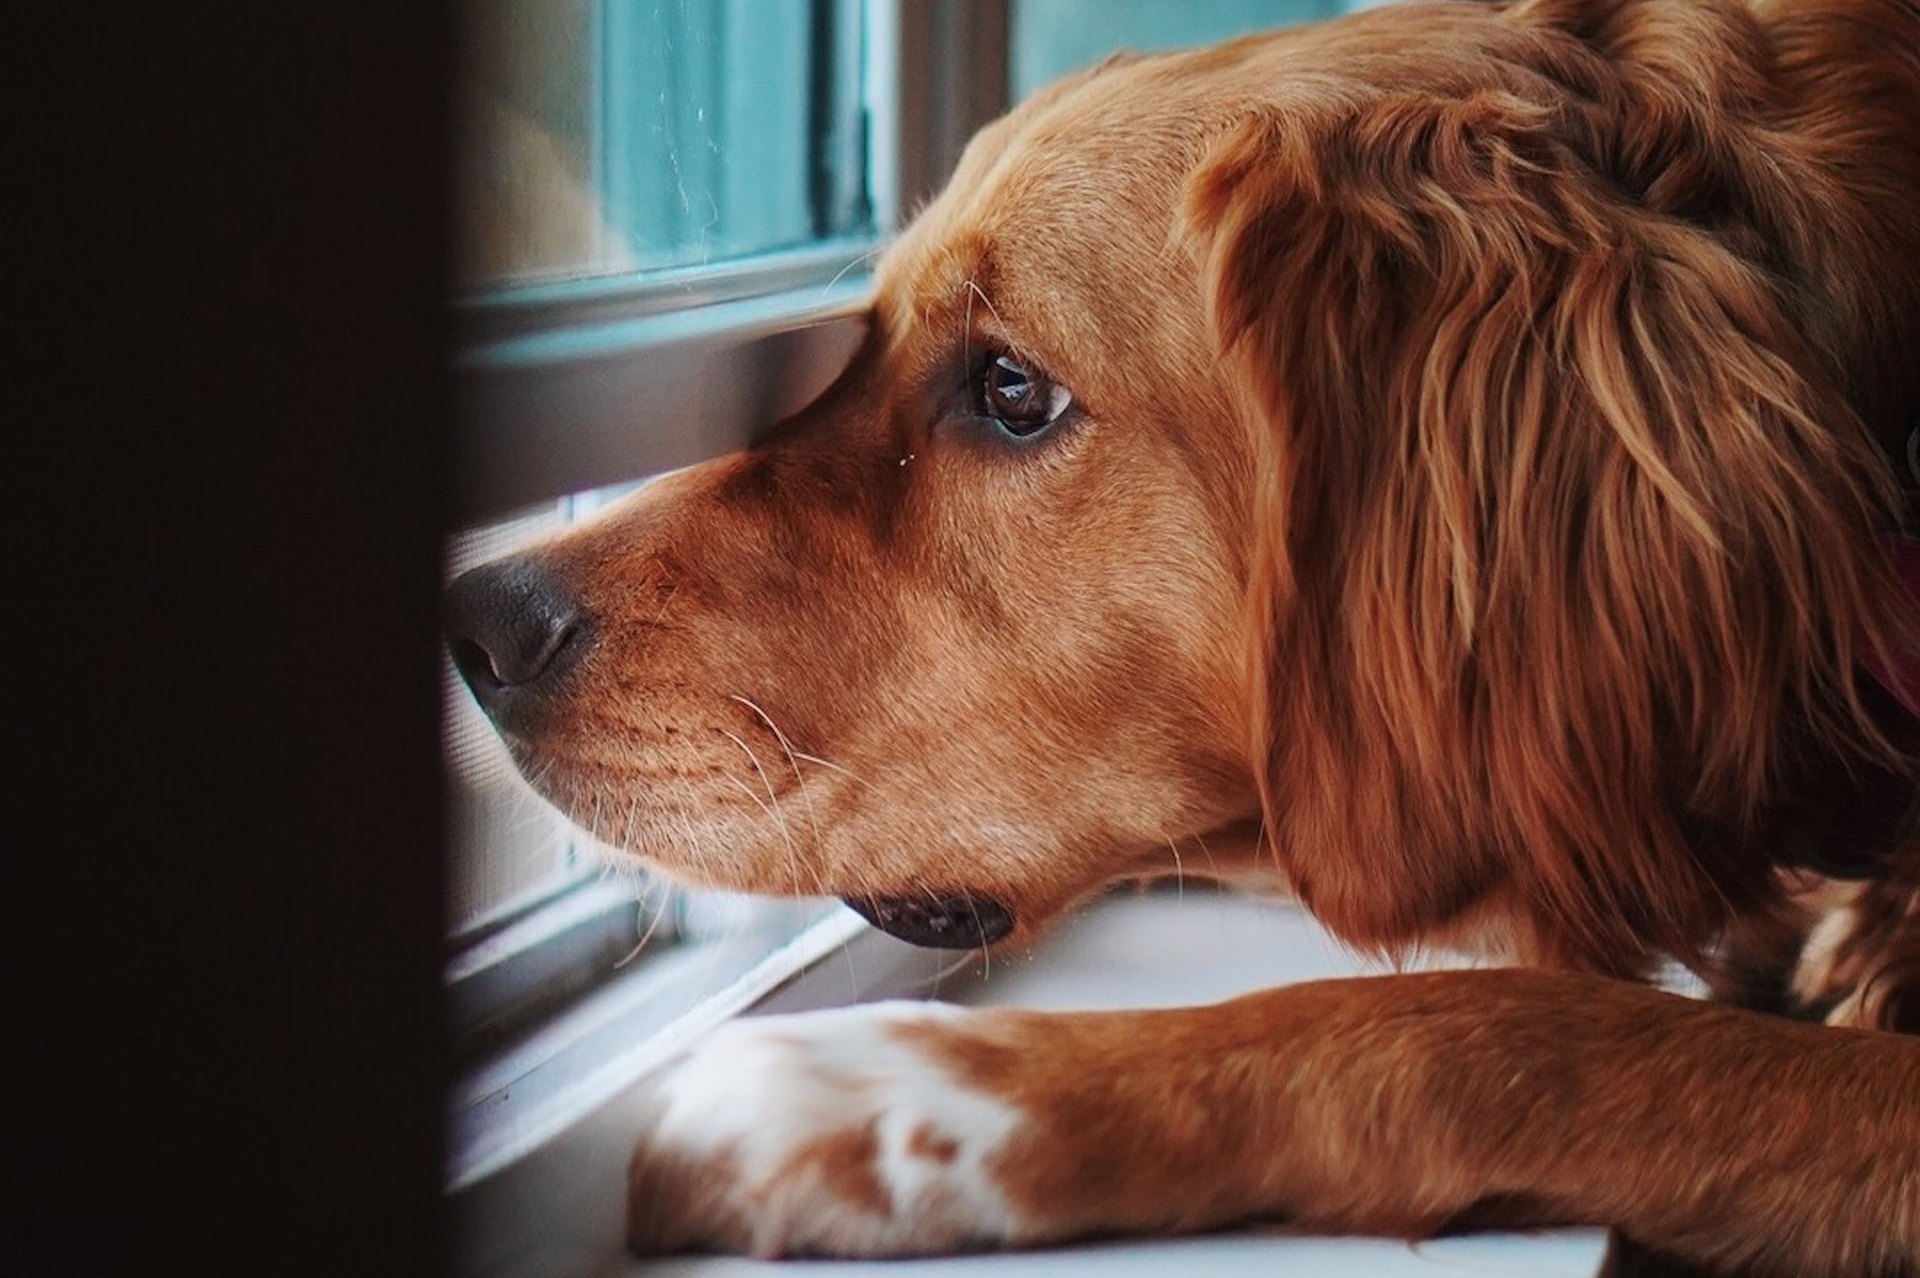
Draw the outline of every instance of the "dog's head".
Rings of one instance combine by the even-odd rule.
[[[1279,871],[1328,922],[1358,942],[1395,943],[1498,914],[1533,952],[1606,966],[1650,941],[1684,945],[1757,887],[1738,852],[1784,770],[1781,723],[1818,722],[1873,625],[1883,569],[1870,552],[1887,474],[1839,380],[1874,359],[1841,350],[1874,310],[1829,243],[1801,244],[1752,182],[1763,163],[1792,201],[1821,198],[1812,159],[1760,146],[1751,69],[1755,28],[1739,13],[1655,2],[1634,7],[1677,26],[1665,45],[1571,7],[1412,6],[1196,53],[1109,63],[1040,95],[975,138],[948,187],[881,261],[868,340],[834,387],[749,452],[661,479],[594,523],[462,580],[451,604],[455,657],[531,781],[576,821],[677,877],[752,891],[837,893],[910,940],[967,945],[1025,931],[1116,878]],[[1836,211],[1826,235],[1865,235]]]
[[[904,935],[968,945],[1041,920],[1121,872],[1173,872],[1176,840],[1198,861],[1191,837],[1254,811],[1238,634],[1245,587],[1247,450],[1233,439],[1228,383],[1216,369],[1193,262],[1172,232],[1183,177],[1203,139],[1193,122],[1121,111],[1130,73],[1111,69],[989,128],[973,142],[948,190],[881,261],[868,341],[832,390],[750,452],[659,480],[597,522],[455,588],[455,654],[530,779],[576,820],[681,877],[758,891],[839,893]],[[1092,93],[1112,118],[1090,125],[1081,101]]]

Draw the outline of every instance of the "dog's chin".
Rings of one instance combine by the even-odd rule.
[[[995,898],[968,892],[928,893],[911,896],[843,895],[842,900],[879,930],[913,945],[929,948],[962,950],[987,947],[1011,935],[1018,922],[1013,908]]]

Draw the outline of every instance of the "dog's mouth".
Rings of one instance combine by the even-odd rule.
[[[991,897],[963,893],[912,897],[871,896],[842,898],[849,906],[883,932],[917,946],[947,949],[971,949],[991,944],[1010,934],[1016,922],[1012,909]]]

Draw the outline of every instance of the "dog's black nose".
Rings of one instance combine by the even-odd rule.
[[[564,585],[534,559],[509,557],[462,574],[448,590],[445,602],[447,641],[452,659],[483,709],[500,724],[521,723],[587,650],[591,627],[588,615]]]

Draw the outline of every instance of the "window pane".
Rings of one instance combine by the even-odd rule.
[[[467,0],[461,96],[460,281],[466,287],[702,264],[867,231],[872,223],[866,173],[860,0]]]
[[[1068,72],[1095,63],[1116,49],[1148,50],[1205,44],[1246,32],[1300,23],[1341,13],[1352,6],[1341,0],[1130,0],[1013,0],[1010,63],[1011,90],[1016,100]]]

